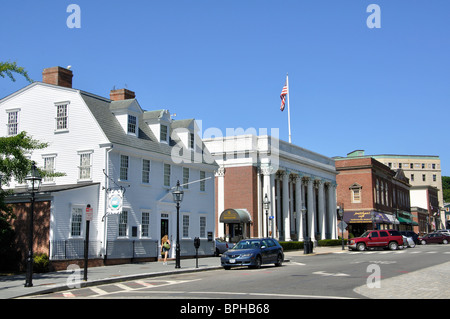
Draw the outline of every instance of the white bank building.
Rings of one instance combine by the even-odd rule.
[[[336,177],[337,173],[333,159],[284,141],[273,136],[248,134],[242,135],[204,139],[204,143],[219,166],[216,176],[216,234],[231,241],[236,241],[244,237],[272,237],[285,241],[309,239],[315,243],[320,239],[337,239],[336,192]]]

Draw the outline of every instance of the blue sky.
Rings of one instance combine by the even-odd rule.
[[[363,149],[369,154],[440,155],[443,175],[450,176],[450,152],[446,121],[449,117],[450,85],[450,1],[446,0],[244,0],[212,0],[80,1],[74,0],[32,1],[19,0],[3,2],[0,23],[0,61],[15,61],[27,69],[31,79],[42,81],[42,68],[71,65],[74,73],[73,87],[107,97],[112,87],[134,90],[142,108],[149,110],[165,108],[176,114],[178,119],[195,118],[202,121],[203,129],[216,126],[225,134],[227,128],[279,128],[281,139],[288,140],[287,110],[280,112],[280,93],[289,72],[292,140],[294,144],[328,156],[343,156],[356,149]],[[28,84],[18,75],[16,82],[0,78],[0,99]],[[81,12],[81,28],[68,28],[66,22],[70,14],[66,10],[71,2],[79,5]],[[370,14],[366,10],[371,3],[380,5],[381,28],[368,28],[366,21]]]

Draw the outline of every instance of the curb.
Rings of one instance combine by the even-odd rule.
[[[211,267],[196,268],[192,268],[177,270],[171,270],[162,272],[152,273],[147,273],[132,275],[127,275],[118,277],[110,278],[98,279],[90,281],[80,281],[73,284],[77,287],[70,287],[65,284],[59,284],[55,286],[45,289],[24,294],[10,299],[26,297],[37,295],[48,294],[50,293],[63,291],[78,288],[84,288],[92,286],[101,285],[120,282],[139,279],[164,276],[166,275],[181,274],[213,270],[221,269],[223,266],[209,266]]]

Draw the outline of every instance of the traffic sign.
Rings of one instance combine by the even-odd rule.
[[[93,208],[89,207],[91,206],[89,204],[86,208],[86,221],[92,221],[93,219]]]
[[[338,225],[338,228],[343,232],[346,228],[348,226],[346,222],[345,221],[341,221]]]

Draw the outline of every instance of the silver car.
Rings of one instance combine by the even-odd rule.
[[[233,243],[229,243],[220,238],[216,238],[215,241],[215,256],[220,256],[218,255],[222,254],[233,247],[234,247],[234,245]]]

